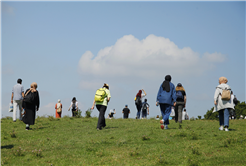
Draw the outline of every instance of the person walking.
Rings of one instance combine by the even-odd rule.
[[[137,109],[137,112],[136,119],[140,119],[141,110],[142,106],[142,98],[146,96],[147,95],[145,91],[144,90],[143,88],[142,90],[138,90],[140,91],[136,94],[135,100],[135,104]],[[141,93],[144,92],[143,94]]]
[[[181,127],[182,119],[182,111],[186,104],[186,94],[185,90],[182,85],[181,83],[178,83],[175,90],[176,90],[176,99],[175,114],[175,121],[176,123],[179,122],[179,127],[181,130],[182,126]]]
[[[130,108],[129,110],[128,105],[125,105],[125,107],[122,111],[123,115],[123,119],[128,119],[128,117],[130,113]]]
[[[171,83],[171,77],[170,75],[166,75],[165,78],[165,82],[164,80],[160,87],[158,92],[156,102],[156,106],[160,105],[160,108],[163,120],[161,122],[161,128],[168,129],[169,121],[169,116],[171,112],[171,107],[173,106],[171,105],[176,106],[176,94],[175,87],[173,83]]]
[[[96,107],[99,112],[99,114],[97,126],[97,130],[102,130],[102,128],[106,127],[105,118],[105,113],[107,108],[108,102],[109,102],[111,97],[109,89],[109,85],[105,83],[104,83],[103,87],[97,90],[95,97],[93,101],[93,104],[91,108],[93,111],[95,104],[96,106]],[[100,102],[97,97],[96,99],[97,93],[99,91],[100,91],[104,94],[101,97]],[[101,100],[102,98],[102,102]]]
[[[56,112],[56,118],[61,118],[62,108],[61,100],[59,98],[58,100],[58,104],[57,102],[55,106]]]
[[[224,128],[222,127],[225,127],[225,131],[229,131],[229,114],[232,110],[233,112],[234,106],[233,102],[231,99],[231,89],[229,85],[227,83],[228,81],[226,77],[220,77],[219,80],[219,84],[216,88],[214,95],[214,103],[215,105],[213,113],[214,112],[219,111],[219,122],[220,126],[219,130],[221,130],[221,132]]]
[[[142,119],[146,119],[147,117],[147,112],[149,116],[149,104],[147,103],[147,99],[144,99],[144,102],[142,104]]]
[[[24,96],[24,88],[22,84],[22,80],[20,79],[18,79],[17,82],[16,86],[15,84],[12,90],[11,101],[11,102],[13,105],[13,121],[16,122],[17,116],[17,106],[19,109],[19,120],[22,120],[22,100]]]
[[[22,103],[22,106],[24,110],[24,114],[23,121],[26,125],[26,130],[28,130],[30,129],[30,125],[34,125],[35,123],[36,110],[37,112],[39,109],[40,101],[39,96],[39,92],[38,94],[37,87],[38,87],[36,82],[34,82],[31,84],[31,88],[26,90],[24,99]]]
[[[76,97],[73,97],[71,104],[68,110],[69,112],[71,108],[72,112],[72,117],[75,117],[76,115],[77,110],[78,112],[78,103],[76,99]]]

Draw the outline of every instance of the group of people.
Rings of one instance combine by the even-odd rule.
[[[37,86],[38,87],[36,82],[34,82],[29,86],[31,87],[24,92],[24,88],[22,84],[22,80],[18,78],[17,83],[13,88],[12,91],[11,99],[11,103],[13,103],[13,121],[16,122],[17,116],[17,109],[19,106],[19,113],[20,111],[19,120],[22,120],[26,125],[26,130],[28,130],[30,129],[30,125],[34,125],[35,123],[36,110],[37,112],[39,109],[39,103],[40,105],[39,98],[39,94],[37,90]]]
[[[183,109],[186,105],[186,103],[187,99],[185,90],[182,85],[181,83],[178,83],[176,87],[176,89],[174,85],[171,81],[171,76],[166,74],[165,79],[160,86],[157,96],[156,101],[156,106],[160,106],[160,110],[162,115],[161,126],[162,129],[168,129],[169,122],[169,118],[171,111],[172,106],[176,107],[175,108],[175,121],[176,123],[179,122],[179,128],[181,128],[182,118],[182,113]]]
[[[161,126],[162,129],[168,129],[169,121],[169,117],[171,112],[171,108],[174,107],[175,113],[175,123],[179,122],[179,128],[182,128],[181,124],[184,119],[184,115],[182,112],[185,107],[187,99],[185,90],[181,83],[178,83],[176,87],[174,85],[171,81],[171,75],[166,75],[164,80],[160,86],[157,95],[156,102],[156,106],[160,106],[160,110],[162,115]],[[11,103],[13,103],[13,121],[16,122],[17,107],[19,107],[20,112],[20,118],[26,125],[26,130],[29,130],[29,125],[34,125],[35,121],[35,114],[39,107],[39,94],[37,90],[37,83],[32,83],[29,89],[24,92],[24,88],[22,85],[22,80],[18,78],[17,83],[13,88],[11,99]],[[219,130],[229,131],[229,119],[230,113],[234,109],[235,101],[233,96],[229,85],[227,85],[228,80],[224,77],[219,77],[219,84],[216,88],[214,96],[214,112],[219,111],[219,120],[220,126]],[[102,100],[96,100],[96,96],[92,105],[91,110],[93,110],[95,106],[99,112],[99,114],[97,126],[97,130],[101,130],[106,127],[105,118],[105,113],[109,102],[111,98],[108,84],[104,83],[103,87],[100,89],[104,92]],[[136,119],[140,119],[141,112],[142,110],[142,119],[147,117],[147,113],[149,116],[149,105],[146,98],[143,103],[142,101],[143,97],[147,96],[145,90],[141,89],[136,95],[135,99],[135,103],[137,111]],[[74,97],[68,110],[72,109],[72,116],[75,116],[77,110],[78,112],[78,103],[75,97]],[[62,107],[61,100],[58,100],[58,102],[55,106],[57,118],[61,117]],[[128,118],[130,111],[127,104],[122,111],[123,115],[123,118]],[[115,108],[109,112],[108,118],[112,118],[116,113]],[[227,93],[229,93],[229,99],[225,99],[224,95],[228,97]],[[21,114],[22,110],[24,110],[24,114]]]

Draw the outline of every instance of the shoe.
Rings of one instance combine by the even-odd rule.
[[[168,129],[168,124],[167,126],[166,124],[164,129]]]
[[[29,130],[29,127],[26,127],[26,130]]]
[[[218,129],[221,131],[223,131],[223,126],[222,126]]]
[[[97,130],[102,130],[102,128],[97,128]]]
[[[229,131],[229,129],[227,128],[225,128],[225,131]]]
[[[182,129],[182,125],[180,123],[179,125],[179,129]]]
[[[16,120],[13,120],[13,122],[16,122]]]
[[[164,125],[161,125],[161,129],[164,129]]]

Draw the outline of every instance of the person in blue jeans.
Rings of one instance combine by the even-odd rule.
[[[214,96],[214,102],[215,106],[214,109],[213,113],[214,112],[218,111],[219,113],[219,120],[220,126],[219,130],[223,131],[223,127],[225,127],[225,131],[229,131],[229,112],[231,112],[234,108],[234,104],[232,100],[230,99],[222,99],[223,92],[224,94],[228,89],[231,93],[231,89],[229,85],[227,85],[228,80],[227,79],[226,77],[220,77],[219,80],[219,84],[216,88]],[[231,94],[228,95],[231,96]]]
[[[160,87],[157,95],[156,104],[157,106],[160,105],[160,108],[162,116],[164,123],[164,129],[168,129],[169,121],[169,116],[171,112],[171,107],[176,105],[176,94],[175,87],[173,83],[171,83],[171,77],[170,75],[166,75],[165,77],[165,81],[162,83]]]

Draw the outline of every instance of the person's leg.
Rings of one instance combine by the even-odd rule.
[[[162,115],[162,119],[163,121],[164,122],[165,110],[165,105],[160,103],[160,110]],[[164,124],[163,122],[163,126]]]
[[[102,105],[96,105],[97,108],[99,112],[99,116],[98,120],[97,129],[101,130],[103,126],[104,128],[106,126],[105,121],[105,116],[104,118],[105,112],[107,107]]]
[[[175,108],[174,106],[175,114],[175,121],[177,124],[178,120],[178,105],[176,104]]]
[[[141,109],[141,105],[137,105],[137,111],[138,109],[137,115],[137,119],[140,119]]]
[[[220,110],[219,113],[219,122],[220,126],[219,130],[223,130],[224,122],[224,110]]]
[[[102,127],[106,127],[105,117],[105,113],[107,108],[107,106],[102,106],[101,111],[102,109]]]
[[[22,120],[22,115],[21,117],[22,111],[22,100],[18,100],[17,102],[19,109],[19,120]]]
[[[165,110],[164,121],[164,125],[169,125],[169,118],[171,111],[171,105],[165,105]]]
[[[13,100],[13,120],[15,123],[17,116],[17,104],[16,100]]]
[[[178,122],[181,123],[182,123],[182,116],[183,104],[179,104],[178,107]]]
[[[224,112],[224,127],[228,129],[229,127],[229,114],[230,116],[229,112],[232,110],[229,108],[227,109],[225,109]]]

